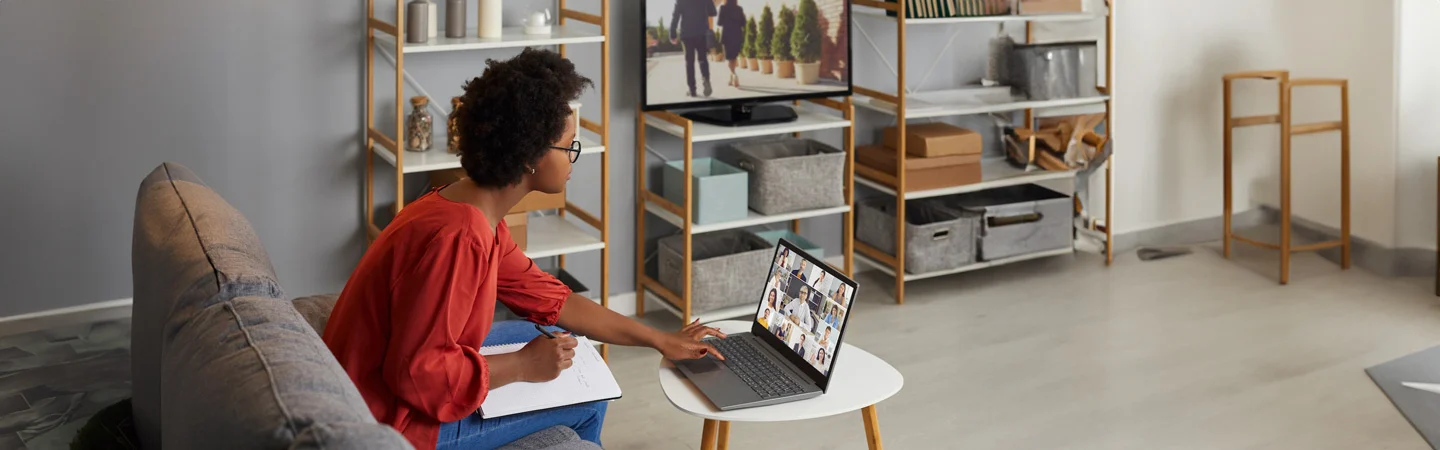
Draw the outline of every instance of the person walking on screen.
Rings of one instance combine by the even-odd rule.
[[[718,15],[713,0],[676,0],[671,23],[670,38],[673,44],[683,43],[689,97],[696,97],[696,81],[694,68],[697,59],[703,79],[703,95],[708,98],[713,92],[710,81],[710,73],[707,55],[710,41],[713,37],[714,16]]]
[[[738,58],[744,43],[744,29],[746,21],[743,8],[738,5],[738,0],[724,0],[724,4],[720,7],[718,17],[718,24],[722,29],[722,44],[730,73],[729,85],[739,89],[740,83],[736,70],[738,62]],[[782,263],[788,262],[788,248],[782,252]]]

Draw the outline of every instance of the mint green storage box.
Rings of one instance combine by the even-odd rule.
[[[757,236],[765,240],[773,246],[779,246],[779,241],[782,238],[791,242],[807,253],[819,260],[824,260],[824,248],[789,230],[772,230],[774,231],[752,232]]]
[[[748,172],[711,158],[699,158],[693,160],[692,169],[693,222],[698,225],[708,224],[745,219],[748,215]],[[663,183],[662,195],[668,200],[683,207],[684,203],[684,161],[670,161],[664,166],[662,179]]]

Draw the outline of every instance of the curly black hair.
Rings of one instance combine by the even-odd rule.
[[[457,118],[458,144],[462,167],[475,184],[486,187],[505,187],[517,184],[528,170],[540,161],[565,131],[571,110],[569,102],[578,98],[585,88],[593,86],[592,81],[577,72],[573,63],[553,51],[526,48],[520,55],[505,61],[487,60],[485,73],[467,83]]]

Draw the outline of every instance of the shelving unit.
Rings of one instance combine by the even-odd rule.
[[[855,87],[855,105],[895,117],[898,129],[898,148],[905,148],[907,120],[914,119],[1024,112],[1026,126],[1032,126],[1035,118],[1082,112],[1086,107],[1104,106],[1106,134],[1110,136],[1113,128],[1112,100],[1114,80],[1114,28],[1115,18],[1113,0],[1107,0],[1104,14],[1089,13],[1037,15],[1016,15],[927,19],[906,19],[906,1],[888,2],[881,0],[851,0],[856,14],[893,20],[897,29],[896,51],[898,62],[893,69],[897,80],[894,94],[859,86]],[[1026,24],[1026,42],[1033,42],[1033,24],[1049,22],[1082,22],[1102,18],[1106,20],[1105,82],[1090,95],[1073,99],[1034,101],[1013,97],[1008,87],[969,87],[958,89],[922,92],[912,91],[907,83],[907,27],[964,24],[996,24],[1020,22]],[[860,242],[853,243],[861,261],[893,276],[895,280],[894,295],[897,303],[904,302],[905,282],[977,270],[1027,260],[1073,253],[1076,249],[1071,248],[976,263],[950,270],[919,274],[907,273],[905,269],[905,204],[907,199],[921,199],[1053,180],[1074,179],[1077,171],[1024,171],[1013,168],[1001,158],[982,160],[982,183],[940,189],[906,192],[895,187],[905,185],[906,151],[897,151],[897,175],[886,174],[864,167],[857,167],[855,182],[896,198],[896,254],[892,256]],[[1106,163],[1105,213],[1103,220],[1097,218],[1085,223],[1076,223],[1077,234],[1104,239],[1107,266],[1113,261],[1113,205],[1113,155]]]
[[[394,213],[398,215],[406,203],[404,175],[460,168],[459,157],[446,152],[445,120],[449,111],[440,105],[440,99],[431,99],[431,110],[436,121],[433,150],[425,152],[403,152],[405,89],[407,81],[417,92],[425,90],[406,73],[406,55],[416,54],[555,46],[562,56],[566,54],[568,45],[600,44],[600,120],[594,121],[581,116],[578,140],[582,142],[583,154],[600,156],[600,210],[597,215],[569,202],[555,215],[530,218],[527,228],[529,242],[525,252],[532,259],[556,257],[560,268],[564,268],[566,255],[600,251],[600,287],[597,293],[599,303],[608,307],[609,257],[609,162],[610,74],[609,23],[610,0],[599,0],[600,15],[595,15],[567,8],[565,0],[558,0],[559,19],[548,36],[525,35],[520,27],[505,28],[501,38],[480,38],[476,29],[469,29],[465,38],[447,38],[442,35],[420,44],[404,43],[404,22],[399,15],[406,9],[404,0],[395,0],[396,17],[376,17],[375,0],[367,0],[365,124],[366,134],[365,162],[366,198],[364,224],[370,242],[378,237],[381,230],[375,219],[376,158],[392,166],[395,186]],[[393,128],[375,125],[375,56],[377,51],[393,62],[395,81],[394,90],[395,104]]]
[[[838,99],[812,99],[802,106],[797,102],[798,119],[790,123],[740,127],[726,127],[694,122],[669,111],[641,112],[641,120],[637,120],[637,149],[636,286],[641,295],[637,300],[637,316],[644,316],[644,292],[655,295],[664,309],[678,315],[686,324],[697,318],[705,322],[754,314],[754,303],[702,312],[693,311],[691,307],[691,277],[692,239],[694,235],[718,231],[789,222],[791,231],[799,233],[801,219],[842,215],[844,223],[843,249],[844,271],[848,274],[853,273],[854,135],[853,125],[854,107],[849,97]],[[841,130],[843,134],[842,149],[847,156],[844,180],[845,205],[773,215],[763,215],[751,209],[746,219],[701,225],[683,218],[691,218],[694,206],[690,183],[685,183],[684,204],[673,203],[649,188],[646,174],[647,130],[651,128],[682,139],[685,179],[692,179],[695,143],[789,134],[797,136],[802,132]],[[680,229],[685,237],[684,251],[683,292],[673,292],[645,271],[646,251],[645,214],[652,214]]]

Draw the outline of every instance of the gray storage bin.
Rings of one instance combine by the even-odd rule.
[[[1082,74],[1086,69],[1085,56],[1095,54],[1096,41],[1041,44],[1025,44],[1015,45],[1007,59],[1010,66],[1007,83],[1017,90],[1027,98],[1034,101],[1077,98],[1089,95],[1094,92],[1094,82],[1090,81],[1090,86],[1082,85]]]
[[[749,173],[748,198],[749,208],[767,215],[771,215],[844,205],[844,172],[846,155],[840,150],[815,140],[787,138],[741,142],[732,145],[729,151],[720,153],[722,160]]]
[[[939,198],[944,208],[972,212],[982,215],[979,250],[980,260],[989,261],[1027,254],[1073,247],[1073,206],[1071,197],[1037,185],[1032,184],[1000,188],[984,191]]]
[[[979,218],[978,214],[941,207],[928,201],[907,201],[905,240],[905,270],[910,273],[926,273],[957,268],[977,261],[974,247]],[[857,203],[856,222],[856,239],[885,253],[893,256],[895,252],[896,201],[892,198]]]
[[[750,232],[739,230],[728,230],[692,236],[691,302],[692,314],[749,303],[754,304],[759,300],[774,253],[774,246]],[[659,280],[662,285],[678,294],[683,295],[683,235],[659,239]]]
[[[710,158],[699,158],[692,161],[692,219],[695,224],[706,224],[745,219],[748,215],[747,197],[735,194],[747,188],[749,176],[747,172],[720,161]],[[663,185],[662,196],[674,203],[683,207],[685,182],[684,169],[684,161],[672,161],[665,164],[663,171]]]

